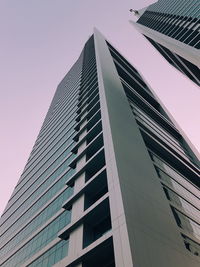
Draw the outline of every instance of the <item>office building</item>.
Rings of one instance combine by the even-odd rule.
[[[50,107],[37,139],[21,177],[11,197],[1,218],[0,265],[4,267],[36,267],[40,266],[71,267],[161,267],[199,267],[200,261],[200,199],[197,157],[138,71],[96,30],[87,42],[78,60],[58,86]]]
[[[200,23],[200,0],[158,0],[157,2],[141,10],[134,11],[139,18],[136,23],[131,21],[135,26],[149,41],[165,58],[170,63],[194,82],[198,85],[200,85]]]

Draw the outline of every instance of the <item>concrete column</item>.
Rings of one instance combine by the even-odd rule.
[[[68,258],[74,259],[78,257],[79,256],[82,249],[83,243],[83,225],[80,225],[80,226],[70,233]],[[71,221],[74,222],[78,220],[82,215],[84,211],[84,195],[83,195],[77,199],[73,204],[72,209],[72,216]],[[80,189],[84,187],[85,183],[85,173],[83,173],[75,180],[74,189],[74,194],[76,194]],[[85,165],[86,161],[86,155],[85,155],[77,162],[76,169],[78,171]],[[85,140],[79,147],[78,150],[78,155],[85,149],[86,145],[87,145]],[[80,134],[79,139],[80,140],[87,134],[87,130],[85,130]],[[80,129],[84,127],[87,122],[87,120],[86,120],[81,124]],[[82,266],[81,262],[77,267],[81,267]],[[85,113],[81,116],[84,117]]]

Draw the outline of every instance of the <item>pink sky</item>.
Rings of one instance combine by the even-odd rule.
[[[199,138],[200,128],[199,116],[200,90],[189,80],[167,63],[151,45],[139,34],[129,22],[133,18],[133,14],[129,13],[129,8],[138,9],[153,2],[146,0],[117,0],[105,0],[97,1],[91,0],[61,1],[49,0],[34,0],[30,1],[24,0],[2,0],[0,6],[0,42],[1,46],[0,53],[0,66],[1,70],[0,87],[1,130],[0,135],[1,146],[0,155],[1,168],[0,191],[0,214],[1,214],[26,163],[57,85],[78,57],[84,44],[93,31],[95,25],[111,43],[140,71],[180,125],[196,148],[200,151],[200,142]]]

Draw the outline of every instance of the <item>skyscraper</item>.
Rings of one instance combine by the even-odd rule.
[[[94,33],[87,42],[78,60],[59,84],[37,139],[21,177],[17,184],[1,218],[0,263],[3,267],[21,266],[94,267],[147,267],[151,266],[158,267],[198,267],[200,262],[200,218],[199,213],[200,199],[197,157],[171,119],[139,73],[96,29]]]
[[[190,78],[194,82],[198,85],[200,85],[200,51],[199,53],[200,45],[200,0],[158,0],[157,2],[144,9],[134,12],[139,18],[137,23],[132,22],[136,27],[149,41],[166,59],[170,63],[179,70]]]

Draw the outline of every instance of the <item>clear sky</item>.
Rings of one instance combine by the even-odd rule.
[[[148,0],[50,0],[0,0],[0,121],[1,125],[0,138],[0,168],[1,172],[0,185],[0,214],[1,214],[24,167],[32,148],[56,88],[58,84],[78,57],[86,41],[93,31],[93,26],[97,27],[110,42],[140,71],[163,102],[198,150],[200,150],[200,142],[199,138],[200,128],[199,116],[200,90],[190,81],[166,62],[152,46],[139,34],[129,22],[133,18],[133,14],[128,12],[130,8],[138,9],[153,2]]]

